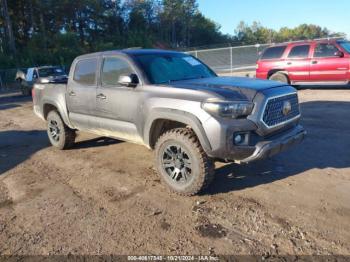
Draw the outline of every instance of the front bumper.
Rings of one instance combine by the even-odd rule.
[[[295,128],[288,132],[283,134],[283,135],[259,142],[255,147],[256,149],[252,155],[240,161],[241,162],[246,163],[267,158],[289,149],[289,148],[302,142],[302,141],[306,135],[306,131],[304,130],[302,126],[298,125]]]
[[[211,150],[206,151],[209,156],[220,161],[231,162],[229,161],[249,162],[265,158],[273,155],[285,150],[294,145],[300,143],[303,139],[306,133],[303,128],[299,124],[300,115],[289,120],[284,120],[277,125],[267,126],[263,121],[266,106],[269,100],[277,98],[296,94],[296,90],[290,86],[281,86],[257,92],[253,100],[255,106],[252,114],[245,119],[228,119],[212,117],[203,122],[204,131],[207,136],[211,146]],[[235,138],[237,134],[244,135],[244,143],[236,143]],[[279,106],[282,104],[277,101]]]

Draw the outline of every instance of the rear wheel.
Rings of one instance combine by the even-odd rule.
[[[70,148],[74,143],[76,135],[75,130],[69,128],[63,121],[61,117],[57,111],[51,111],[48,113],[47,120],[47,131],[49,139],[52,145],[57,148],[62,150]]]
[[[269,77],[269,80],[278,81],[280,82],[289,84],[289,80],[288,76],[282,73],[278,72],[273,74]]]
[[[22,91],[21,89],[23,95],[26,96],[30,96],[31,94],[30,90],[26,87],[22,87]]]
[[[29,86],[24,85],[22,80],[20,79],[17,80],[17,81],[21,91],[22,95],[27,96],[31,95],[31,93],[28,87]]]
[[[213,162],[206,154],[200,144],[196,136],[192,130],[187,128],[177,128],[164,133],[158,140],[156,144],[156,166],[159,174],[170,190],[178,194],[187,196],[194,195],[206,188],[210,184],[214,177],[214,167]]]

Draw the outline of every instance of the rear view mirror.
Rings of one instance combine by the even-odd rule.
[[[131,87],[135,87],[137,86],[139,82],[138,78],[136,74],[132,74],[129,76],[123,75],[119,77],[118,82],[120,84],[124,86]]]
[[[343,56],[344,58],[344,53],[340,51],[338,51],[334,53],[334,56],[342,58]]]

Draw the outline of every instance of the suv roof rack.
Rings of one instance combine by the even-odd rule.
[[[324,37],[326,38],[321,38],[309,39],[301,40],[289,41],[278,43],[274,43],[271,45],[280,45],[294,43],[300,43],[305,42],[318,41],[327,40],[325,41],[338,40],[346,40],[345,37]]]

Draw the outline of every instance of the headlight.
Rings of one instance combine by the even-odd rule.
[[[254,107],[254,104],[250,102],[240,101],[206,101],[202,103],[202,108],[207,112],[212,115],[223,117],[236,118],[250,115]]]

